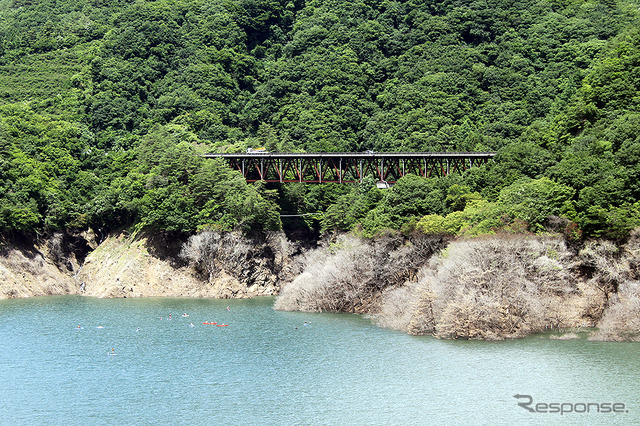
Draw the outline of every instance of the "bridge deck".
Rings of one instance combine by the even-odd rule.
[[[366,153],[285,153],[257,152],[252,153],[218,153],[204,154],[205,158],[225,158],[232,168],[239,170],[248,182],[260,181],[285,183],[290,182],[322,183],[329,182],[343,183],[360,182],[369,174],[379,181],[393,183],[406,174],[411,173],[426,177],[446,176],[452,173],[459,173],[487,162],[495,156],[496,152],[406,152],[380,153],[376,152]]]

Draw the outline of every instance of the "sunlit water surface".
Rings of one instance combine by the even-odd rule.
[[[605,343],[580,340],[551,340],[538,336],[522,340],[495,342],[442,341],[429,337],[415,337],[376,327],[366,317],[342,314],[311,314],[274,311],[272,298],[245,300],[179,299],[98,299],[66,296],[0,301],[0,424],[191,424],[361,424],[365,425],[427,424],[628,424],[640,421],[640,344],[628,343]],[[519,406],[515,394],[532,396],[534,403],[624,403],[625,413],[532,413]],[[230,326],[203,325],[209,321]]]

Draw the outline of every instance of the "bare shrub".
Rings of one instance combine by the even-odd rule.
[[[301,272],[300,263],[294,260],[303,250],[299,245],[295,244],[288,240],[284,232],[265,232],[267,244],[270,248],[273,254],[273,272],[278,275],[280,280],[288,281],[292,279],[293,275],[297,275]]]
[[[640,235],[638,230],[632,232],[629,242],[619,251],[611,248],[604,250],[600,245],[595,245],[585,254],[589,255],[595,268],[603,271],[592,279],[597,280],[602,291],[612,292],[615,286],[616,293],[612,293],[602,317],[597,325],[598,331],[590,338],[594,340],[621,341],[640,341]]]
[[[610,241],[601,240],[587,242],[578,255],[581,262],[581,269],[588,271],[588,276],[592,278],[595,285],[606,295],[617,291],[619,284],[623,281],[628,278],[629,269],[629,265],[620,248]]]
[[[435,336],[441,337],[476,338],[516,337],[543,330],[548,327],[567,327],[558,298],[565,298],[579,291],[570,274],[570,254],[560,239],[512,238],[494,238],[483,240],[463,241],[450,245],[450,256],[444,259],[436,274],[433,291],[436,295],[435,308],[438,318]],[[456,315],[464,321],[456,320]]]
[[[382,302],[379,314],[377,317],[377,321],[380,326],[401,331],[406,331],[409,327],[415,311],[418,307],[414,306],[419,298],[415,291],[415,286],[405,286],[392,288],[385,290],[381,297]]]
[[[368,246],[361,240],[348,236],[341,236],[336,243],[308,253],[303,260],[304,272],[283,288],[275,303],[275,308],[281,310],[297,310],[311,312],[352,310],[355,305],[362,304],[366,294],[362,284],[371,279],[372,271],[371,257]]]
[[[433,292],[429,290],[429,286],[423,286],[418,286],[415,292],[418,296],[417,300],[414,303],[414,308],[406,331],[411,334],[418,335],[431,334],[435,333],[436,321],[433,308],[433,303],[435,296]],[[382,315],[386,315],[385,311]]]
[[[213,280],[218,273],[224,269],[231,268],[246,261],[250,248],[246,241],[240,233],[222,233],[206,231],[192,236],[183,247],[180,253],[180,257],[188,261],[195,266],[196,270],[206,275],[209,281]]]
[[[595,340],[618,341],[640,341],[640,283],[636,281],[623,283],[620,288],[617,294],[612,296],[602,318],[597,326],[598,330],[591,338]]]
[[[434,334],[438,337],[456,339],[460,338],[471,339],[496,339],[501,330],[502,308],[500,302],[489,295],[474,289],[468,291],[459,289],[454,298],[455,302],[444,304],[437,320]]]

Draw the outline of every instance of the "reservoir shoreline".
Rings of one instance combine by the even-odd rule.
[[[568,331],[554,337],[564,339],[577,338],[576,332],[587,332],[592,340],[615,341],[639,341],[640,288],[637,284],[640,261],[640,240],[635,232],[623,245],[604,241],[591,241],[573,248],[558,236],[508,235],[453,240],[442,236],[416,236],[386,235],[369,241],[349,235],[336,235],[316,245],[305,242],[291,242],[280,232],[248,236],[236,233],[205,232],[191,236],[122,232],[99,239],[89,232],[75,234],[61,233],[34,242],[28,238],[2,238],[0,262],[0,299],[67,294],[107,298],[150,297],[248,298],[259,296],[276,296],[275,309],[288,311],[361,313],[371,315],[378,325],[417,335],[430,335],[445,339],[502,340],[553,330]]]

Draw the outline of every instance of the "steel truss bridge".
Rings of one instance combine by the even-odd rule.
[[[361,182],[367,176],[372,176],[378,181],[392,184],[402,177],[409,173],[425,177],[442,177],[454,173],[460,173],[470,168],[485,164],[495,156],[495,152],[453,152],[367,153],[253,153],[225,153],[203,154],[207,158],[224,158],[232,168],[239,170],[248,182],[262,181],[284,183],[298,182],[313,183],[348,183]]]

